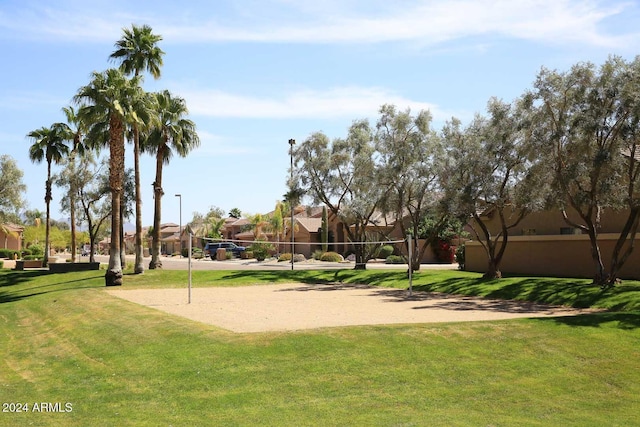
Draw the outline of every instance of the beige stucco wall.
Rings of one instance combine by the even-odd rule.
[[[509,235],[514,236],[523,235],[525,231],[535,230],[535,235],[559,235],[561,228],[571,227],[563,218],[560,210],[548,210],[546,211],[533,212],[529,214],[515,227],[509,230]],[[621,231],[627,219],[628,211],[603,210],[601,216],[600,233],[615,233]],[[491,231],[496,234],[500,229],[499,215],[490,213],[489,216],[483,216],[482,219]],[[513,212],[506,213],[507,223],[513,222],[518,216]],[[568,214],[570,219],[578,223],[582,222],[575,212],[570,211]]]
[[[4,233],[1,229],[0,232],[0,246],[4,249],[16,250],[21,250],[21,239],[13,235]]]
[[[500,269],[504,273],[564,277],[593,277],[595,273],[595,268],[592,260],[590,243],[587,235],[566,235],[544,236],[510,236]],[[469,271],[485,272],[487,267],[487,258],[483,247],[476,241],[468,241],[465,247],[465,269]],[[640,237],[635,240],[635,250],[628,259],[620,273],[620,277],[624,279],[640,279]],[[617,232],[599,235],[602,258],[607,269],[609,265],[612,252],[618,237]]]

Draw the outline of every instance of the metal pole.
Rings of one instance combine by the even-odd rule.
[[[181,194],[175,194],[175,196],[179,198],[179,253],[181,258],[182,256],[182,251],[181,253],[182,245],[181,239],[182,233],[182,211]]]
[[[409,295],[411,298],[412,294],[412,247],[413,245],[411,233],[407,235],[408,243],[408,264],[409,268],[408,272],[409,282]]]
[[[291,270],[294,270],[294,260],[295,252],[294,247],[295,243],[294,230],[294,212],[293,199],[294,198],[290,197],[291,217],[291,224],[290,222],[291,230]],[[290,196],[292,196],[293,182],[293,146],[295,142],[294,138],[289,140],[290,148]]]
[[[192,238],[191,231],[189,231],[188,252],[188,304],[192,303],[191,302],[192,277],[191,270],[191,257],[192,247],[191,249],[192,241],[191,243]]]

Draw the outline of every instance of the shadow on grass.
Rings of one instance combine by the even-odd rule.
[[[532,277],[508,277],[497,280],[490,280],[479,278],[459,278],[454,277],[437,280],[433,283],[424,283],[413,287],[418,291],[432,291],[463,295],[479,296],[496,299],[528,301],[554,305],[564,305],[576,308],[587,308],[591,307],[602,308],[612,311],[631,311],[640,310],[640,287],[633,283],[629,285],[622,284],[608,290],[604,291],[598,286],[585,279],[542,278]]]
[[[601,313],[593,313],[574,316],[569,316],[550,318],[536,318],[535,321],[546,322],[552,322],[569,326],[584,327],[611,327],[624,330],[633,330],[640,327],[640,312],[605,312]]]
[[[104,276],[92,276],[69,280],[53,280],[45,284],[40,284],[33,286],[19,287],[15,288],[15,286],[24,284],[37,279],[41,276],[46,276],[49,278],[64,278],[69,276],[51,276],[48,271],[30,271],[28,272],[13,272],[2,275],[3,283],[0,287],[0,304],[13,302],[37,296],[51,293],[101,287],[97,284],[91,284],[84,286],[68,286],[73,284],[86,282]],[[13,286],[14,288],[8,289]]]

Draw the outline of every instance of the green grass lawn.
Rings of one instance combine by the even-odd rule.
[[[630,281],[604,293],[584,280],[541,278],[507,278],[500,281],[484,281],[476,274],[452,271],[422,272],[416,276],[413,289],[608,308],[615,311],[574,317],[466,323],[349,327],[287,333],[235,334],[111,297],[105,293],[103,271],[50,275],[41,273],[0,270],[0,398],[6,411],[11,403],[27,403],[30,412],[0,412],[0,425],[71,426],[208,426],[212,425],[263,426],[424,426],[558,426],[640,426],[640,283]],[[325,283],[336,281],[406,288],[404,272],[372,270],[363,272],[347,271],[193,271],[193,286],[241,286],[279,282]],[[188,286],[185,271],[148,271],[142,276],[126,275],[124,288]],[[71,412],[33,412],[35,402],[60,409],[72,408]]]

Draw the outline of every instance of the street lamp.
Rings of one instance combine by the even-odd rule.
[[[182,223],[182,205],[181,194],[174,194],[176,195],[174,196],[179,198],[179,249],[180,257],[182,257],[181,248],[181,243]]]
[[[290,197],[291,219],[291,270],[295,269],[294,268],[294,257],[295,253],[294,248],[294,244],[295,240],[294,235],[294,218],[293,193],[293,147],[295,144],[295,139],[289,139],[290,151]]]

